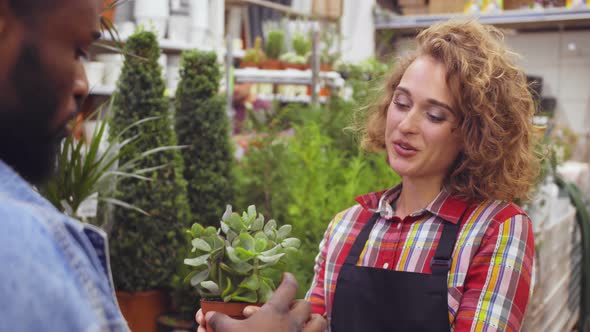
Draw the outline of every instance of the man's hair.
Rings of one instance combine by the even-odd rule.
[[[457,130],[463,142],[464,149],[451,168],[445,180],[445,187],[454,195],[470,201],[480,201],[488,199],[513,200],[517,199],[526,200],[530,188],[538,173],[539,161],[533,151],[533,129],[532,120],[534,105],[524,73],[515,64],[516,54],[507,49],[500,31],[490,26],[484,26],[474,21],[451,20],[445,23],[436,24],[421,32],[417,38],[418,48],[416,52],[401,59],[385,82],[382,97],[370,109],[356,129],[361,133],[363,147],[370,151],[385,149],[385,127],[387,112],[394,91],[408,66],[419,56],[430,56],[446,66],[447,74],[447,84],[456,104]]]

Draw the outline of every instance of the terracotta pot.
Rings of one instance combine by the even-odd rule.
[[[327,72],[332,71],[332,66],[329,64],[320,64],[320,71],[322,71]]]
[[[116,294],[120,309],[128,323],[129,327],[131,331],[152,332],[157,332],[157,318],[165,312],[167,311],[167,299],[163,291],[155,290],[157,291],[149,291],[134,293],[130,293],[117,291]]]
[[[240,68],[258,68],[259,66],[259,64],[255,62],[241,61],[240,64]]]
[[[274,59],[268,59],[263,62],[262,63],[261,68],[263,69],[274,70],[278,70],[282,69],[282,62],[278,60]]]
[[[101,16],[106,19],[107,19],[112,23],[114,23],[114,19],[116,7],[106,10],[105,8],[109,7],[115,0],[103,0],[102,5],[102,11]]]
[[[225,314],[232,318],[241,320],[245,318],[242,313],[244,308],[250,305],[260,306],[263,304],[255,304],[239,302],[234,302],[212,301],[200,299],[201,307],[204,316],[208,311],[213,311]],[[207,326],[207,332],[214,332],[214,331]]]
[[[331,95],[331,90],[330,88],[322,87],[320,89],[320,94],[318,95],[323,96],[325,96],[326,97]]]
[[[283,63],[283,67],[288,69],[292,69],[305,70],[309,68],[309,65],[305,64],[284,63]]]

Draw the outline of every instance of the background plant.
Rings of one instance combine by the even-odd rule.
[[[185,259],[185,263],[195,269],[186,278],[197,288],[203,298],[212,299],[221,299],[226,302],[266,303],[277,283],[277,279],[286,266],[284,260],[287,254],[295,252],[299,246],[299,239],[288,237],[292,227],[288,225],[284,225],[279,228],[273,219],[266,222],[263,215],[257,213],[255,206],[250,206],[241,216],[233,211],[229,205],[221,220],[219,229],[211,226],[205,228],[196,222],[189,231],[192,237],[192,249],[196,257]]]
[[[266,56],[271,59],[279,59],[279,57],[283,51],[284,43],[284,35],[283,31],[274,30],[269,32],[266,40],[265,49]]]
[[[142,175],[153,181],[142,181],[135,179],[122,179],[117,187],[116,197],[133,205],[149,213],[149,217],[132,210],[115,208],[114,217],[115,221],[111,237],[111,259],[116,289],[131,292],[167,287],[180,259],[178,249],[186,246],[187,238],[183,231],[191,216],[186,195],[186,183],[183,177],[183,161],[178,150],[163,150],[144,159],[137,166],[153,170]],[[135,137],[141,138],[121,159],[122,163],[132,160],[145,151],[162,146],[173,146],[178,144],[172,125],[169,111],[170,103],[164,95],[165,86],[157,60],[160,54],[156,36],[152,32],[139,31],[127,39],[126,56],[113,106],[113,117],[110,127],[110,136],[115,137],[131,123],[145,118],[158,117],[158,121],[152,121],[139,128],[134,128],[121,135],[123,140]],[[164,164],[169,166],[164,168],[156,168]]]
[[[266,55],[262,49],[262,41],[261,37],[256,37],[254,45],[254,47],[246,50],[243,57],[242,61],[247,62],[258,63],[262,62],[266,59]]]

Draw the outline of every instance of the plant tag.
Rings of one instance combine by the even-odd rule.
[[[94,218],[97,216],[98,204],[98,193],[95,193],[91,195],[81,203],[80,204],[76,212],[76,216],[80,217],[81,218]]]

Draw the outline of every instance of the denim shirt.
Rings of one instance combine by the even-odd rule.
[[[20,176],[0,160],[0,332],[9,331],[89,331],[130,331],[118,307],[114,292],[108,258],[108,245],[106,234],[98,228],[78,222],[61,213],[49,202],[41,196]]]

